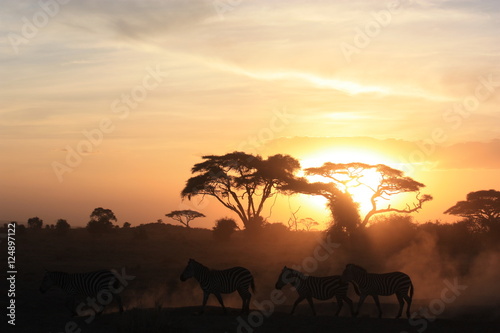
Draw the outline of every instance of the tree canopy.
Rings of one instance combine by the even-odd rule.
[[[71,227],[69,223],[64,219],[58,219],[56,223],[55,228],[57,232],[63,234],[67,233],[70,229]]]
[[[223,155],[208,155],[202,157],[204,161],[194,165],[191,171],[196,175],[189,179],[181,193],[182,198],[190,199],[195,196],[211,196],[215,198],[224,206],[237,214],[247,229],[258,226],[262,220],[261,214],[266,201],[277,193],[284,186],[294,179],[294,174],[300,167],[299,161],[288,155],[276,154],[265,159],[258,155],[253,155],[242,152],[234,152]]]
[[[364,186],[367,190],[372,192],[370,199],[371,209],[360,222],[360,226],[366,226],[372,216],[376,214],[393,212],[398,213],[410,213],[415,212],[422,208],[424,202],[432,200],[432,196],[425,194],[421,196],[420,191],[425,185],[411,178],[404,175],[403,171],[398,170],[382,164],[372,165],[358,162],[350,163],[334,163],[328,162],[319,167],[305,169],[307,175],[318,175],[330,179],[334,185],[344,193],[349,194],[349,189],[355,187]],[[398,194],[407,193],[415,192],[415,200],[410,204],[408,202],[404,208],[391,207],[390,198]],[[375,171],[378,176],[378,184],[372,185],[368,185],[365,181],[366,171]],[[388,205],[382,208],[382,200],[389,201]]]
[[[324,197],[328,200],[327,207],[330,209],[333,221],[331,226],[329,229],[329,233],[333,235],[345,235],[353,232],[360,224],[360,220],[358,208],[358,204],[353,201],[351,195],[340,190],[335,183],[331,182],[330,183],[318,182],[311,183],[306,178],[302,177],[292,181],[282,189],[290,193],[299,193],[311,195],[319,195]]]
[[[27,222],[28,226],[28,228],[33,229],[41,229],[43,225],[43,220],[38,217],[32,217],[34,218],[29,218]]]
[[[453,206],[447,209],[444,213],[464,217],[469,219],[476,223],[483,229],[489,230],[493,226],[500,223],[500,191],[492,190],[482,190],[468,193],[465,201],[459,201]]]
[[[184,225],[188,228],[190,228],[189,223],[191,221],[194,219],[201,217],[205,217],[205,215],[196,211],[192,210],[175,210],[171,212],[165,215],[165,216],[173,219],[179,222]]]
[[[113,212],[109,209],[105,209],[100,207],[94,209],[90,216],[90,220],[87,225],[87,230],[92,233],[97,234],[109,232],[114,228],[113,221],[117,223],[117,219]]]

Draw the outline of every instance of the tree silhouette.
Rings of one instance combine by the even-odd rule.
[[[489,231],[490,229],[500,225],[500,191],[492,190],[482,190],[468,193],[466,197],[466,201],[459,201],[453,206],[446,210],[444,213],[464,217],[468,219],[476,225],[479,230]]]
[[[111,232],[114,226],[112,221],[117,222],[117,219],[111,209],[106,209],[99,207],[94,209],[90,216],[90,220],[86,227],[89,232],[95,234],[100,234],[104,233]]]
[[[349,189],[355,187],[364,186],[367,190],[373,192],[370,198],[371,208],[360,223],[360,226],[366,226],[372,216],[382,213],[394,212],[395,213],[410,213],[415,212],[422,208],[423,203],[432,200],[432,196],[425,194],[420,196],[420,191],[425,185],[408,177],[401,171],[382,164],[373,165],[362,163],[334,163],[328,162],[319,167],[305,169],[307,175],[318,175],[330,179],[334,185],[344,193],[349,194]],[[392,208],[390,203],[384,208],[380,207],[382,200],[388,200],[395,195],[415,192],[416,203],[414,200],[411,207],[409,203],[403,208]],[[366,184],[366,172],[375,172],[378,176],[378,184],[372,185]]]
[[[192,177],[186,182],[186,186],[181,193],[181,197],[190,199],[195,196],[199,195],[203,197],[207,195],[215,198],[225,207],[233,211],[238,215],[246,229],[254,229],[261,225],[263,220],[261,214],[266,200],[272,197],[284,186],[290,181],[294,179],[294,172],[300,168],[299,162],[294,158],[288,155],[273,155],[264,160],[260,155],[256,156],[242,152],[235,152],[219,156],[213,155],[203,156],[203,162],[194,165],[191,172],[198,175]]]
[[[62,234],[66,234],[70,229],[71,228],[69,223],[64,219],[58,219],[55,225],[55,229],[57,232],[58,233]]]
[[[358,210],[358,204],[355,203],[349,193],[345,193],[338,189],[337,185],[332,182],[328,183],[318,182],[311,183],[306,178],[302,177],[303,178],[297,178],[289,183],[286,187],[283,188],[288,194],[297,193],[312,195],[319,195],[324,197],[328,200],[327,205],[331,212],[332,218],[332,223],[327,232],[337,240],[340,241],[353,232],[361,225],[361,221]]]
[[[233,233],[239,228],[234,219],[230,218],[221,218],[216,221],[216,224],[214,228],[213,227],[213,232],[214,238],[220,241],[228,241]]]
[[[28,226],[28,228],[33,229],[41,229],[43,224],[43,220],[42,220],[38,217],[32,217],[34,218],[29,218],[27,222]]]
[[[173,219],[179,222],[184,225],[188,228],[190,228],[189,223],[191,221],[196,218],[203,217],[205,217],[205,215],[196,211],[192,210],[175,210],[165,215],[165,216]],[[162,222],[157,222],[160,223]]]
[[[313,219],[311,218],[306,218],[298,221],[298,223],[302,224],[308,232],[309,230],[310,232],[311,228],[312,228],[319,225],[319,223]]]
[[[129,229],[131,227],[131,223],[127,222],[124,222],[122,228]]]

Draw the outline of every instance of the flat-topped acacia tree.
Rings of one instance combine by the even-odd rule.
[[[184,188],[181,193],[182,198],[191,199],[196,196],[212,196],[224,206],[238,215],[246,229],[258,228],[262,223],[263,219],[261,215],[265,202],[274,196],[285,185],[295,177],[294,173],[300,169],[300,163],[294,157],[279,154],[271,156],[266,159],[258,155],[254,155],[241,152],[235,152],[222,155],[208,155],[202,157],[203,161],[194,165],[191,171],[194,176],[188,179]]]
[[[165,215],[165,216],[173,219],[179,222],[184,225],[188,228],[190,228],[189,223],[191,221],[197,218],[204,217],[205,217],[205,215],[199,212],[192,210],[175,210],[171,212]]]
[[[453,206],[447,209],[444,213],[464,217],[473,222],[478,230],[487,231],[493,228],[500,228],[500,191],[492,190],[481,190],[468,193],[465,201],[459,201]]]
[[[336,192],[340,191],[349,195],[349,189],[362,186],[371,193],[370,202],[371,209],[360,222],[359,226],[363,227],[367,225],[371,217],[377,214],[393,212],[396,213],[410,213],[415,212],[421,209],[424,202],[432,200],[432,196],[427,194],[421,195],[420,191],[425,185],[409,177],[405,176],[403,171],[395,169],[383,164],[372,165],[358,162],[350,163],[334,163],[328,162],[319,167],[305,169],[306,175],[319,175],[331,180],[331,184],[335,186]],[[392,207],[390,203],[391,197],[406,193],[414,193],[414,199],[410,206],[409,202],[403,207]],[[374,172],[377,176],[377,180],[375,184],[367,184],[366,180],[367,172]],[[387,205],[382,206],[383,199]]]

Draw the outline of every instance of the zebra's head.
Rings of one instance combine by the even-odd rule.
[[[348,282],[355,281],[360,274],[366,274],[366,270],[363,268],[359,266],[352,264],[347,264],[341,276],[341,281],[345,283]]]
[[[190,278],[194,276],[194,266],[195,266],[197,262],[193,259],[189,259],[188,263],[186,267],[180,276],[180,280],[183,281],[185,281]]]
[[[51,276],[51,272],[47,271],[46,270],[39,289],[41,293],[45,293],[47,291],[52,287],[55,286],[55,282],[53,280]]]
[[[281,272],[275,285],[275,288],[279,290],[283,288],[286,284],[294,282],[298,279],[296,278],[302,275],[300,272],[287,267],[285,265]]]

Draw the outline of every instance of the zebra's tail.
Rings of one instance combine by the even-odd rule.
[[[411,300],[413,297],[414,291],[414,287],[412,282],[410,282],[410,285],[409,296]]]

